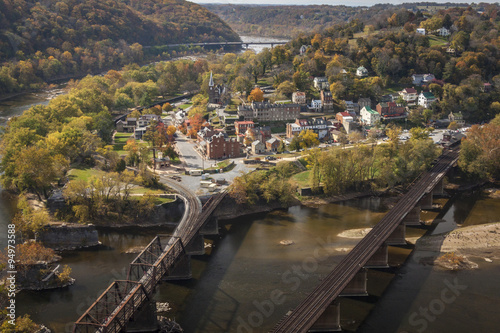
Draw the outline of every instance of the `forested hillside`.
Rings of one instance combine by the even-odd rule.
[[[221,41],[239,41],[238,35],[214,14],[199,5],[182,0],[63,0],[59,1],[13,0],[0,0],[0,61],[4,62],[0,72],[0,94],[10,93],[40,86],[41,82],[70,75],[79,75],[125,65],[132,62],[142,62],[154,56],[154,48],[146,50],[143,46],[156,46],[172,43]]]

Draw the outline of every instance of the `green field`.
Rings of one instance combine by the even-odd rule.
[[[179,106],[179,109],[180,107],[183,111],[184,110],[193,105],[193,103],[186,103]]]
[[[127,142],[127,140],[133,136],[133,133],[116,132],[114,137],[114,141],[113,150],[119,154],[120,155],[126,155],[127,153],[128,152],[123,149]]]
[[[310,170],[299,173],[293,176],[292,179],[299,187],[309,187],[309,184]]]
[[[73,168],[69,170],[68,175],[70,180],[75,180],[80,179],[86,181],[92,176],[99,177],[105,174],[105,171],[89,168],[73,167]]]
[[[442,46],[448,44],[448,41],[446,37],[437,36],[431,35],[426,36],[428,37],[430,44],[430,46]]]

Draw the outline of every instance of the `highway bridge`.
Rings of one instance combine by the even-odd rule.
[[[333,270],[298,306],[286,315],[282,319],[271,331],[275,333],[310,332],[323,332],[340,331],[340,306],[338,300],[339,296],[358,296],[367,295],[366,284],[367,279],[366,268],[373,267],[387,267],[387,245],[406,244],[405,237],[405,225],[419,224],[420,208],[431,208],[433,194],[443,192],[443,178],[450,169],[458,160],[458,147],[452,150],[448,150],[439,157],[432,169],[422,175],[412,187],[369,233],[351,250]]]
[[[155,331],[156,319],[156,312],[152,300],[158,284],[167,279],[191,279],[190,255],[204,254],[204,244],[203,235],[212,234],[217,234],[218,230],[217,220],[210,219],[212,213],[226,195],[226,190],[211,197],[207,203],[202,207],[199,199],[180,184],[172,182],[168,185],[184,194],[185,208],[185,213],[173,235],[158,235],[149,244],[130,264],[127,279],[113,282],[92,305],[76,322],[73,329],[75,333],[114,332],[141,331],[149,325],[151,331]]]
[[[204,46],[213,47],[236,46],[240,46],[247,49],[249,45],[271,45],[271,49],[276,45],[283,45],[289,42],[271,41],[273,42],[213,42],[191,43],[187,43],[165,44],[160,47],[179,47],[184,46],[188,47],[195,46],[206,47]],[[152,46],[144,46],[145,49],[154,47]]]

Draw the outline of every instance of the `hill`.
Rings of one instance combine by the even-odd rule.
[[[203,42],[223,40],[239,40],[238,36],[223,22],[215,15],[199,5],[181,0],[150,0],[146,1],[130,0],[79,0],[47,1],[41,2],[34,0],[0,0],[0,60],[8,59],[17,55],[20,50],[26,56],[40,51],[45,53],[50,47],[64,51],[70,51],[77,47],[91,47],[101,41],[136,43],[149,46],[192,41]]]

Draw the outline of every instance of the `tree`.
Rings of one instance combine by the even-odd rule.
[[[173,110],[173,108],[171,104],[167,102],[168,103],[163,104],[162,109],[163,111],[168,112]]]
[[[294,84],[290,81],[285,81],[281,83],[280,83],[278,87],[277,88],[278,93],[288,96],[288,97],[296,90]]]
[[[450,123],[447,128],[451,130],[457,130],[459,127],[458,123],[454,121],[450,122]]]
[[[264,94],[262,90],[258,87],[255,87],[250,93],[248,97],[248,101],[253,102],[262,102],[264,99]]]
[[[309,130],[302,131],[299,135],[302,139],[300,145],[303,148],[307,148],[319,145],[318,134],[316,133],[312,130],[308,129]]]

